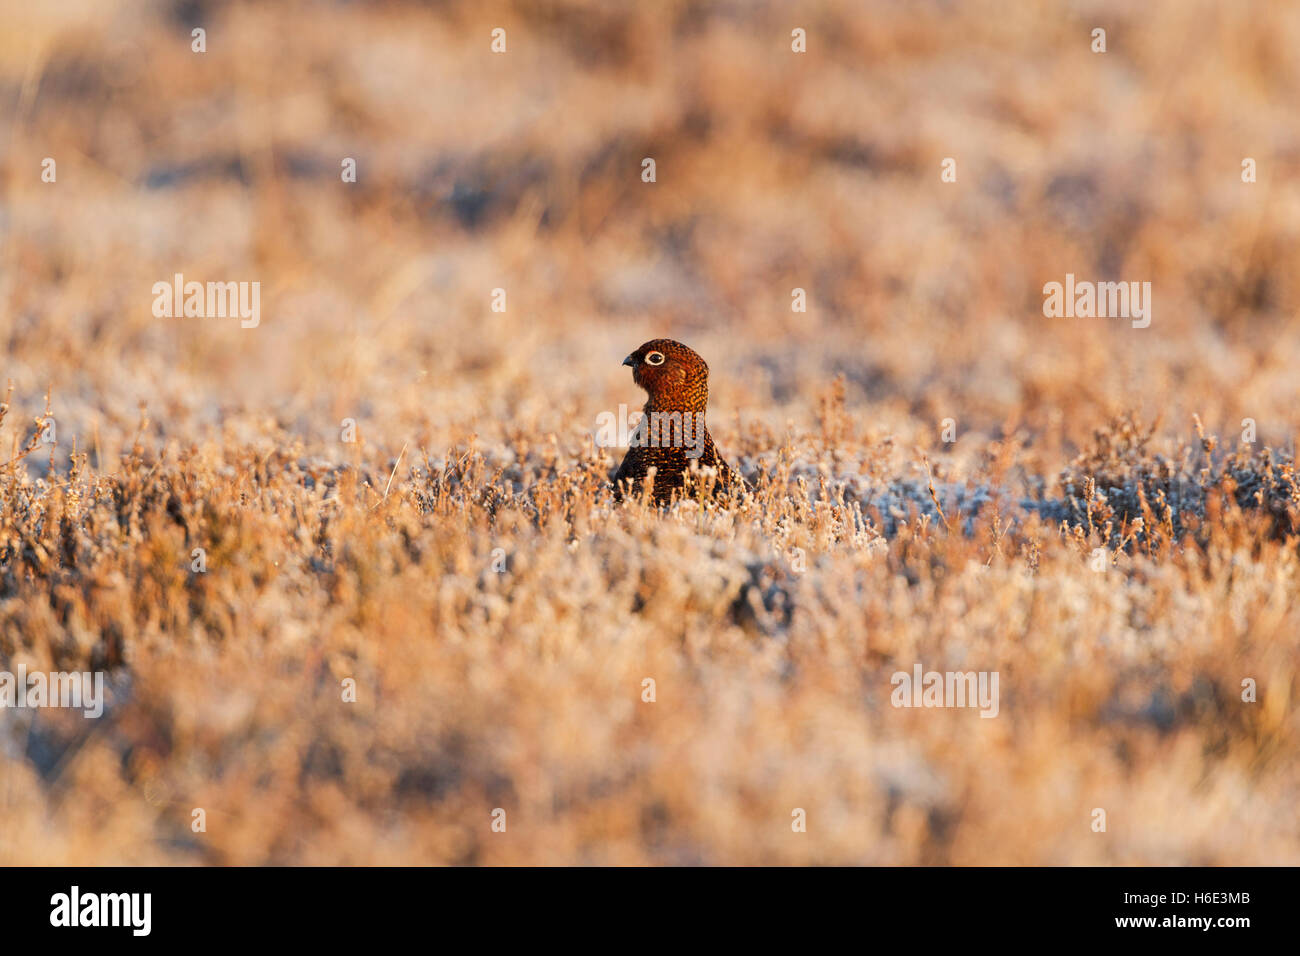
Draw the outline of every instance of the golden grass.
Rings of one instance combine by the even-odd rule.
[[[0,427],[0,669],[105,670],[110,706],[100,721],[57,710],[0,712],[0,863],[504,863],[1255,864],[1300,862],[1297,658],[1300,628],[1294,447],[1300,240],[1299,9],[1285,3],[1023,4],[1012,19],[994,5],[505,3],[418,3],[5,5],[0,57],[0,375],[15,385]],[[712,368],[711,432],[758,492],[728,505],[614,505],[605,484],[622,451],[592,446],[597,414],[642,401],[620,359],[658,334],[687,341]],[[1154,323],[1043,318],[1041,288],[1066,274],[1153,282]],[[1001,673],[1000,714],[892,708],[890,675],[924,667]],[[186,278],[262,282],[262,321],[153,318],[151,284]],[[510,53],[488,54],[491,27],[507,27]],[[791,27],[809,29],[809,54],[789,53]],[[1092,26],[1107,27],[1110,53],[1088,52]],[[193,24],[208,27],[208,54],[189,52]],[[36,418],[56,421],[58,445],[41,444]],[[359,182],[339,182],[343,156],[358,158]],[[1240,183],[1242,157],[1259,161],[1260,182]],[[944,156],[958,158],[958,183],[939,182]],[[642,157],[657,158],[658,183],[639,181]],[[809,313],[790,313],[793,287],[807,289]],[[58,183],[39,181],[44,156],[57,158]],[[1245,417],[1258,423],[1256,445],[1238,443]],[[359,442],[339,441],[342,419],[358,421]],[[507,289],[507,312],[490,312],[492,289]],[[1242,679],[1258,681],[1258,702],[1241,702]],[[807,833],[791,832],[792,809],[807,810]]]

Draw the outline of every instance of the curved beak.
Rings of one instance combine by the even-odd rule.
[[[635,367],[636,363],[632,355],[630,355],[623,360],[622,365]]]

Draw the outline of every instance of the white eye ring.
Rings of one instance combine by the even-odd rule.
[[[663,364],[665,360],[665,357],[663,353],[656,351],[652,351],[645,356],[645,363],[654,366],[658,366]]]

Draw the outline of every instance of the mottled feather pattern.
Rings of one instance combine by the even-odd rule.
[[[748,487],[743,479],[719,454],[707,428],[708,364],[689,347],[670,339],[655,339],[645,343],[627,357],[623,364],[632,366],[634,382],[647,391],[648,399],[643,409],[648,423],[657,414],[664,425],[659,442],[643,441],[630,447],[614,479],[614,495],[620,499],[625,490],[641,493],[649,468],[654,467],[653,494],[657,503],[665,504],[682,494],[692,465],[718,472],[713,494],[725,493],[736,487]],[[684,419],[681,433],[673,432],[668,425],[677,421],[677,415]]]

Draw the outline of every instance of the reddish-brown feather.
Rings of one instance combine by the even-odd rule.
[[[615,496],[620,498],[626,487],[639,494],[650,467],[655,467],[653,494],[658,504],[669,503],[675,494],[681,494],[693,459],[700,468],[716,469],[718,478],[713,493],[724,493],[737,484],[743,486],[745,481],[718,454],[705,420],[708,398],[708,366],[700,356],[685,345],[670,339],[656,339],[645,343],[627,358],[632,362],[634,382],[647,391],[648,399],[643,409],[647,417],[653,414],[690,413],[704,431],[702,452],[696,459],[691,458],[685,445],[674,441],[661,441],[659,445],[637,445],[630,447],[614,479]],[[646,363],[645,358],[655,352],[664,354],[663,364],[657,366]]]

